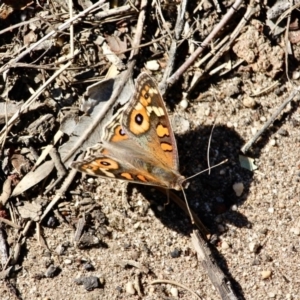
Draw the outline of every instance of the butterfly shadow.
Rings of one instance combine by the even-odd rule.
[[[190,132],[176,137],[180,162],[180,171],[183,176],[188,177],[207,169],[208,165],[213,166],[227,159],[227,161],[219,166],[206,171],[188,181],[189,185],[185,191],[188,202],[191,209],[200,219],[208,229],[211,234],[221,235],[226,235],[228,223],[230,228],[234,227],[241,228],[243,227],[250,228],[251,224],[245,215],[238,211],[238,207],[243,204],[247,198],[254,173],[241,167],[239,160],[240,150],[244,144],[243,140],[235,130],[221,125],[216,125],[212,131],[212,126],[201,126]],[[152,208],[157,218],[166,226],[173,230],[185,235],[190,235],[194,227],[191,222],[190,217],[183,212],[177,205],[170,201],[168,205],[168,197],[161,193],[154,193],[151,187],[136,185],[129,185],[129,196],[133,187],[136,187],[146,199],[151,199]],[[243,299],[241,287],[230,274],[229,270],[225,267],[224,273],[231,279],[239,293],[242,300]],[[242,183],[244,186],[243,192],[241,196],[237,196],[233,188],[235,183]],[[226,260],[216,251],[212,249],[215,257],[219,265],[226,266]],[[175,192],[180,198],[184,199],[182,192]],[[207,157],[208,147],[209,149],[209,165]]]
[[[180,161],[180,173],[186,177],[191,176],[208,168],[207,152],[209,146],[209,164],[211,167],[227,159],[228,160],[219,166],[204,172],[188,181],[189,185],[185,192],[190,207],[193,211],[209,229],[213,233],[218,233],[220,228],[219,223],[230,224],[238,228],[245,227],[251,227],[251,224],[246,217],[236,210],[246,200],[252,180],[253,173],[250,171],[241,167],[239,160],[240,150],[244,143],[241,137],[232,129],[225,126],[215,126],[211,137],[210,146],[209,141],[212,129],[210,126],[205,127],[201,126],[190,132],[177,137],[178,150]],[[192,227],[190,220],[189,216],[184,215],[181,209],[176,207],[171,200],[168,206],[168,197],[159,193],[153,193],[152,188],[148,186],[135,185],[129,185],[129,195],[133,186],[137,188],[143,195],[146,199],[150,199],[157,217],[161,220],[163,224],[183,234],[189,234]],[[244,186],[243,192],[241,196],[237,196],[233,188],[235,183],[242,183]],[[184,199],[182,192],[175,191],[180,198]],[[156,207],[162,207],[166,208],[157,210]],[[180,225],[180,221],[185,222]]]

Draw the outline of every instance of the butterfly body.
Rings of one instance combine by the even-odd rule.
[[[138,183],[180,190],[183,182],[185,178],[178,172],[179,166],[176,142],[165,107],[164,103],[156,85],[149,75],[143,73],[137,78],[135,93],[125,108],[118,111],[110,121],[102,127],[102,132],[101,141],[87,150],[87,154],[85,160],[73,162],[71,166],[82,172],[97,176],[113,178]]]

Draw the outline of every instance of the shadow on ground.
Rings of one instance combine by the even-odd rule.
[[[240,167],[239,158],[240,150],[244,143],[241,137],[232,129],[222,126],[215,126],[210,142],[209,151],[210,166],[214,166],[227,158],[228,161],[220,166],[191,179],[189,187],[185,190],[189,205],[212,234],[226,234],[226,224],[230,224],[238,228],[251,226],[246,216],[242,215],[237,208],[246,200],[252,180],[253,173]],[[209,140],[212,128],[201,126],[195,130],[184,135],[177,137],[178,151],[181,165],[180,170],[181,174],[187,177],[208,168],[207,155]],[[157,206],[164,205],[167,201],[166,196],[158,192],[153,192],[151,187],[138,185],[134,185],[143,195],[147,199],[154,203],[153,208],[157,216],[164,225],[182,234],[189,235],[194,228],[188,216],[177,206],[173,203],[168,204],[163,211],[158,211]],[[230,279],[239,295],[241,300],[244,296],[240,286],[231,276],[225,260],[218,251],[211,247],[214,253],[214,257],[224,272]],[[234,183],[244,183],[244,193],[238,198],[233,189]],[[129,194],[130,196],[133,185],[129,185]],[[178,196],[183,199],[182,192],[177,192]]]

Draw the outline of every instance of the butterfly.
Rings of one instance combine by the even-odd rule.
[[[100,124],[101,130],[101,137],[99,142],[94,146],[88,148],[84,159],[73,162],[71,166],[76,169],[87,174],[97,176],[128,181],[141,184],[163,187],[169,189],[182,190],[182,185],[186,178],[179,173],[179,162],[176,141],[174,135],[164,102],[157,86],[153,79],[147,73],[141,73],[136,80],[135,91],[132,97],[127,104],[116,112],[109,121],[104,124]]]

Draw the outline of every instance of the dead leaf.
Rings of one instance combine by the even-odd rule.
[[[117,54],[125,52],[127,49],[127,43],[125,41],[121,41],[119,37],[111,35],[110,36],[106,36],[105,38],[109,47],[110,47],[111,51]]]
[[[23,206],[18,206],[17,209],[19,213],[23,219],[30,219],[36,222],[39,221],[40,217],[42,214],[42,207],[40,204],[36,203],[31,203],[27,201],[25,201]]]
[[[74,157],[80,150],[84,151],[89,147],[91,147],[101,140],[101,130],[97,130],[99,123],[99,118],[104,118],[101,122],[105,123],[109,121],[118,107],[124,106],[128,101],[133,93],[134,87],[132,80],[128,80],[117,100],[111,104],[109,100],[110,100],[114,90],[117,88],[122,77],[121,74],[114,79],[109,79],[93,85],[88,88],[86,94],[88,98],[83,107],[87,115],[82,116],[75,128],[71,121],[72,127],[68,126],[72,129],[72,134],[69,139],[59,150],[60,154],[67,167],[73,161]],[[67,127],[62,124],[62,127]]]
[[[252,171],[256,170],[258,168],[254,163],[254,159],[252,158],[241,155],[239,155],[239,159],[241,167],[246,169]]]
[[[37,41],[37,35],[32,31],[29,32],[29,33],[24,36],[23,41],[25,46],[27,47],[31,44]]]
[[[49,175],[52,170],[54,166],[54,164],[52,161],[48,161],[43,164],[33,171],[32,171],[25,175],[13,191],[11,197],[14,197],[22,193],[38,183],[42,180],[47,176]]]
[[[8,177],[5,181],[3,185],[2,193],[0,197],[0,202],[4,207],[11,194],[11,189],[12,191],[11,184],[12,186],[12,181],[10,177]]]

